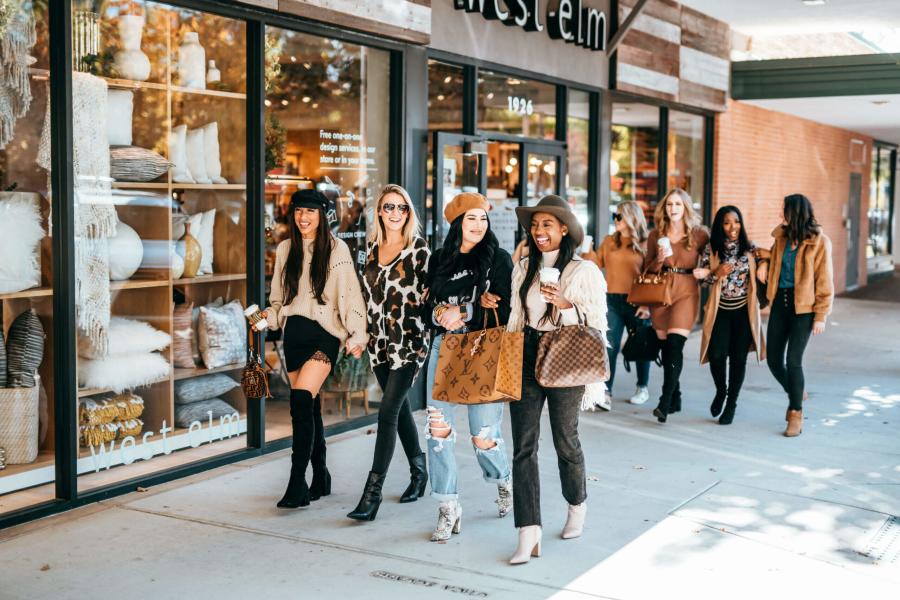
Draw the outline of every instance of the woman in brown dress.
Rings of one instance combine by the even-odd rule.
[[[667,271],[673,275],[670,306],[655,306],[651,308],[651,319],[662,349],[664,379],[659,403],[653,412],[660,423],[665,423],[668,415],[681,411],[681,396],[679,380],[683,364],[683,349],[689,333],[697,319],[700,301],[699,283],[693,278],[693,269],[697,267],[699,258],[709,239],[709,234],[703,226],[693,207],[691,198],[684,190],[676,188],[667,193],[664,199],[657,205],[654,216],[656,227],[649,235],[644,269],[656,273]]]

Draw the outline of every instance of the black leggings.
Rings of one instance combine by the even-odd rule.
[[[789,396],[789,409],[794,410],[801,410],[805,383],[802,365],[803,356],[812,331],[814,317],[814,313],[795,314],[794,288],[780,288],[773,303],[767,326],[767,363],[771,372]]]
[[[417,369],[416,363],[409,363],[398,369],[390,369],[389,365],[383,364],[373,367],[373,371],[383,392],[378,418],[378,425],[372,471],[379,474],[386,473],[393,455],[398,434],[405,453],[410,460],[422,453],[418,437],[418,433],[408,398],[408,393],[413,383]]]
[[[710,368],[717,392],[717,397],[727,397],[729,402],[736,402],[745,377],[747,357],[753,340],[749,319],[749,310],[746,306],[738,309],[730,310],[719,308],[709,341],[707,352]],[[728,364],[728,375],[726,384],[726,364]]]

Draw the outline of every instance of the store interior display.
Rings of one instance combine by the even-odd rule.
[[[39,194],[28,192],[1,192],[0,197],[0,254],[3,258],[0,262],[0,294],[17,292],[39,286],[41,282],[41,259],[40,244],[45,234],[40,206],[41,198]]]
[[[0,149],[4,149],[14,136],[17,121],[25,116],[29,109],[33,98],[28,69],[34,61],[30,53],[37,40],[36,25],[32,12],[28,10],[15,10],[9,19],[0,44],[0,72],[4,73],[0,81]]]
[[[173,340],[172,349],[173,363],[176,368],[185,368],[192,369],[196,367],[192,348],[194,337],[194,331],[192,320],[193,304],[176,304],[173,311]]]
[[[247,352],[246,320],[243,313],[243,307],[239,301],[232,301],[221,307],[211,307],[205,306],[200,308],[197,333],[200,353],[204,364],[207,368],[212,369],[243,361]]]
[[[171,338],[169,334],[154,327],[149,323],[136,319],[114,316],[110,319],[110,341],[107,355],[113,356],[162,351],[171,344]],[[103,357],[83,338],[78,338],[78,353],[81,357],[94,359]]]
[[[174,182],[181,183],[196,183],[188,172],[186,147],[187,125],[180,125],[173,128],[169,134],[168,146],[169,156],[173,166],[172,178]]]
[[[184,233],[176,247],[176,251],[182,259],[183,266],[182,271],[182,277],[187,278],[194,278],[198,273],[201,265],[202,253],[202,248],[199,242],[191,233],[192,225],[190,221],[184,224]],[[195,223],[198,233],[200,228],[199,218]],[[197,216],[202,218],[202,214]]]
[[[110,175],[114,180],[122,182],[149,182],[157,179],[166,174],[173,164],[157,153],[151,150],[134,146],[110,146]]]
[[[41,322],[34,309],[29,309],[17,316],[9,328],[6,338],[6,365],[7,371],[6,388],[36,387],[37,371],[43,359],[45,336]]]
[[[0,444],[6,451],[5,464],[27,464],[35,461],[39,451],[41,423],[40,415],[41,379],[38,370],[43,361],[44,349],[44,332],[39,318],[33,309],[28,309],[17,316],[12,322],[6,335],[6,342],[0,357],[0,366],[4,371],[0,388]],[[0,335],[0,345],[4,339]]]
[[[96,12],[81,10],[74,10],[72,18],[72,57],[74,70],[82,72],[89,72],[91,68],[91,57],[98,56],[100,44],[100,25],[99,16]]]
[[[216,65],[215,60],[209,60],[206,78],[207,83],[219,83],[221,80],[221,72]]]
[[[83,359],[79,361],[78,375],[79,387],[89,389],[111,390],[118,393],[141,387],[161,381],[169,376],[171,368],[168,362],[160,353],[138,353],[118,355],[110,355],[97,359]]]
[[[206,184],[212,183],[212,179],[208,176],[206,168],[206,160],[204,155],[205,145],[205,137],[203,128],[189,129],[186,135],[186,144],[187,166],[189,176],[193,179],[195,183]]]
[[[100,397],[83,399],[79,401],[79,424],[80,444],[84,447],[96,446],[129,436],[136,437],[140,434],[144,424],[140,418],[144,412],[145,406],[143,398],[132,393],[128,392],[116,395],[107,395]]]
[[[120,77],[137,81],[145,81],[149,78],[151,70],[150,58],[140,49],[145,21],[143,15],[125,14],[118,17],[118,30],[122,49],[115,54],[115,69]]]
[[[188,404],[218,397],[223,395],[239,386],[238,382],[228,375],[218,373],[175,382],[175,404]]]
[[[187,404],[176,405],[175,410],[175,422],[176,426],[184,428],[189,427],[191,423],[197,421],[201,423],[205,423],[209,420],[215,421],[223,417],[233,414],[236,410],[230,404],[219,398],[213,398]]]
[[[136,231],[124,222],[118,222],[116,229],[116,234],[107,240],[109,257],[108,263],[110,280],[115,281],[128,280],[135,274],[143,261],[144,253],[144,246]]]
[[[107,136],[110,146],[132,146],[133,132],[132,128],[133,118],[134,92],[130,90],[109,89],[107,103]]]
[[[205,89],[206,85],[206,55],[204,47],[200,44],[198,32],[189,31],[184,33],[183,40],[179,47],[177,68],[178,78],[181,86],[188,88]]]

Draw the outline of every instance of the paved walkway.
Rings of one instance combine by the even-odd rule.
[[[782,438],[785,401],[764,366],[751,368],[734,426],[719,427],[707,415],[711,384],[707,370],[691,362],[684,374],[685,410],[661,427],[649,414],[652,405],[637,408],[617,400],[612,413],[586,414],[580,427],[588,463],[589,515],[584,537],[568,542],[558,538],[567,508],[560,495],[551,441],[545,433],[541,460],[545,526],[544,557],[514,568],[505,563],[517,540],[511,517],[498,520],[493,502],[495,490],[480,481],[470,447],[459,444],[464,512],[462,533],[444,545],[427,542],[437,509],[429,497],[405,506],[395,502],[406,483],[406,469],[398,454],[386,485],[386,500],[375,523],[357,525],[343,517],[357,501],[370,463],[374,439],[365,429],[330,440],[329,461],[335,476],[334,495],[298,512],[278,512],[273,504],[283,490],[290,460],[285,453],[256,459],[0,533],[0,598],[337,598],[431,599],[473,597],[529,599],[608,598],[628,599],[815,598],[897,598],[900,587],[900,525],[891,517],[900,513],[900,309],[896,304],[840,299],[827,335],[814,339],[806,362],[810,394],[802,437]],[[630,393],[629,375],[621,376],[617,397]],[[689,340],[688,356],[697,356],[697,336]]]

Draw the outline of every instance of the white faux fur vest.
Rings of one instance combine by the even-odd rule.
[[[606,283],[602,272],[593,262],[574,257],[564,270],[560,280],[562,292],[566,299],[575,305],[584,317],[589,326],[598,330],[606,337],[607,327]],[[514,267],[512,279],[511,311],[507,330],[513,332],[522,331],[525,325],[524,311],[519,296],[519,291],[524,281],[527,270],[527,257],[520,260]],[[598,383],[585,386],[585,392],[582,402],[582,410],[589,410],[600,404],[605,393],[605,383]],[[536,277],[533,285],[540,285]]]

